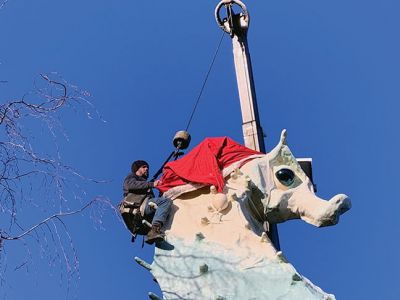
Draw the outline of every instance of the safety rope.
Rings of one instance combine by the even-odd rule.
[[[188,129],[191,123],[193,117],[197,108],[198,104],[203,92],[209,76],[211,72],[213,66],[217,56],[225,34],[225,32],[222,32],[222,34],[218,44],[217,48],[215,52],[211,63],[207,72],[200,91],[194,106],[188,122],[186,127],[185,131],[188,131]]]

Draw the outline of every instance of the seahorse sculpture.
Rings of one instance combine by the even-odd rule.
[[[265,220],[271,223],[280,223],[290,219],[301,219],[318,227],[333,225],[338,222],[339,216],[352,207],[349,198],[341,193],[328,201],[320,199],[315,195],[313,185],[303,171],[286,144],[286,131],[283,130],[279,144],[270,153],[250,161],[239,168],[232,167],[223,171],[226,183],[223,193],[217,193],[215,187],[206,187],[180,195],[175,199],[169,223],[165,225],[166,235],[166,242],[155,249],[154,261],[150,266],[138,258],[137,262],[149,269],[161,287],[164,299],[211,299],[216,300],[235,299],[336,299],[333,295],[324,292],[296,271],[283,255],[275,249],[265,232]],[[150,292],[150,299],[161,299]]]

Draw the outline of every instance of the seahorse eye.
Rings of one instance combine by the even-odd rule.
[[[284,169],[286,168],[282,169],[281,169],[276,172],[275,175],[277,178],[283,185],[288,186],[292,185],[294,181],[295,175],[293,171],[289,169]]]

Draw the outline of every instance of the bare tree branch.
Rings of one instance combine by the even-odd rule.
[[[85,186],[90,183],[104,183],[105,181],[89,178],[63,162],[58,143],[67,138],[61,121],[64,114],[71,112],[81,112],[90,119],[95,116],[102,120],[98,113],[87,99],[91,94],[67,82],[56,73],[38,75],[40,80],[34,83],[34,90],[25,94],[19,99],[0,101],[0,286],[4,285],[7,269],[7,247],[11,241],[20,241],[25,248],[26,256],[11,269],[17,270],[27,269],[33,259],[32,251],[36,245],[41,254],[48,259],[50,265],[58,264],[63,267],[69,283],[79,272],[79,263],[77,253],[67,226],[64,222],[63,218],[83,213],[91,207],[92,212],[91,218],[99,223],[105,208],[116,210],[105,197],[98,196],[87,202]],[[26,211],[31,215],[33,211],[45,218],[25,229],[21,224],[25,223]],[[69,206],[82,206],[76,210],[71,210]],[[0,10],[7,1],[0,2]],[[50,210],[59,212],[50,214]]]
[[[22,233],[16,236],[11,236],[3,235],[0,231],[0,240],[4,240],[8,241],[21,239],[22,238],[38,228],[39,227],[47,223],[51,220],[55,218],[61,222],[62,222],[60,218],[63,217],[74,215],[80,213],[97,201],[101,201],[97,198],[95,198],[79,209],[71,212],[63,212],[54,214],[48,217],[41,221]],[[101,200],[104,201],[106,200]]]

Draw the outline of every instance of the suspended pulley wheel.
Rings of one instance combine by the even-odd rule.
[[[182,130],[183,131],[177,131],[173,139],[173,144],[175,148],[182,150],[186,149],[189,145],[191,140],[191,138],[190,134],[186,131]]]

